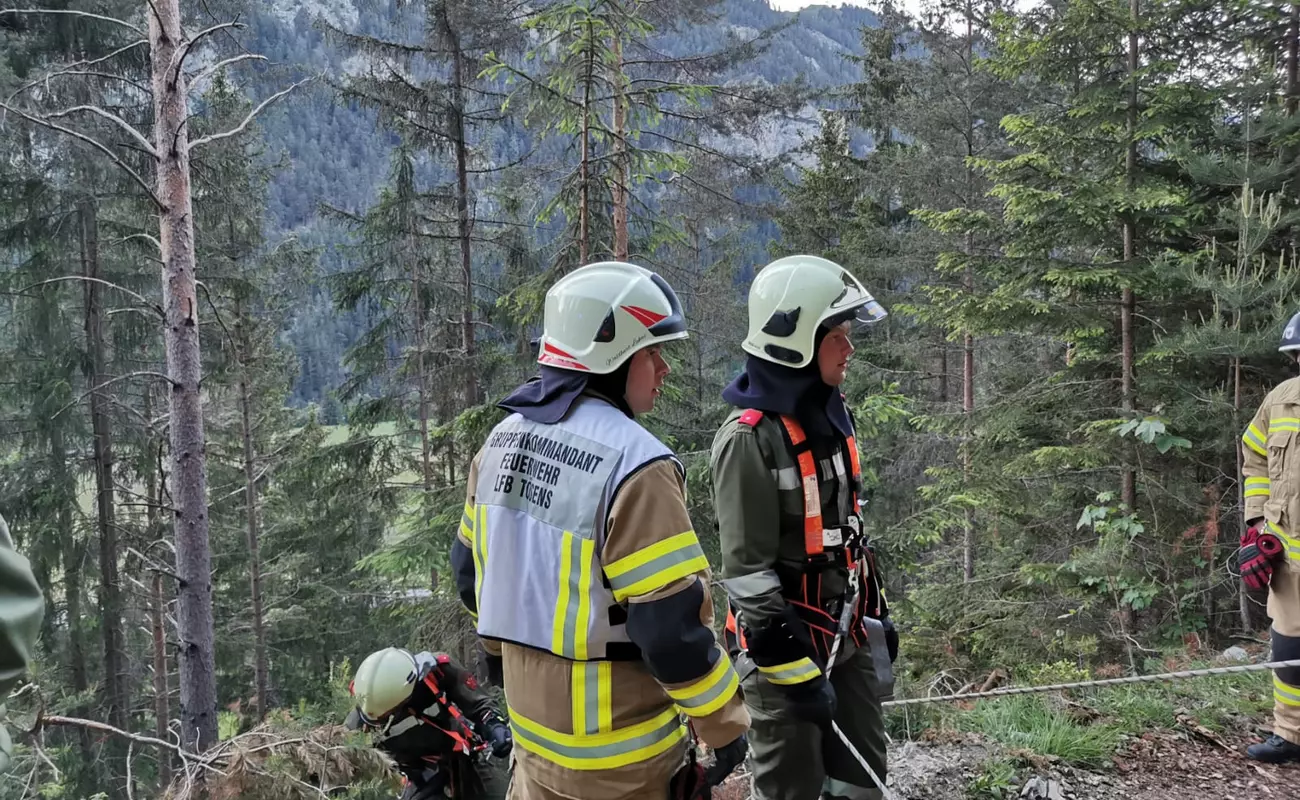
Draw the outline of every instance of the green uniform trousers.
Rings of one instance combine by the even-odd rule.
[[[823,730],[813,724],[792,719],[782,689],[770,684],[755,670],[742,681],[744,699],[752,719],[750,734],[753,797],[757,800],[816,800],[820,797],[847,800],[879,800],[881,794],[870,777],[830,728]],[[856,649],[845,657],[842,653],[830,676],[837,698],[835,721],[883,782],[886,778],[886,738],[880,694],[869,649]],[[847,641],[845,650],[853,646]]]
[[[463,800],[506,800],[510,780],[508,759],[491,758],[484,762],[476,760],[472,763],[467,759],[455,759],[450,767],[452,792],[451,797]]]

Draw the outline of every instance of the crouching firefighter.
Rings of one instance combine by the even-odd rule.
[[[897,642],[873,557],[862,530],[860,465],[852,418],[840,390],[852,352],[852,323],[880,321],[887,313],[852,275],[833,262],[810,256],[794,256],[773,262],[758,273],[748,294],[749,331],[742,347],[748,355],[746,369],[722,394],[734,409],[714,438],[711,461],[714,501],[721,540],[724,583],[731,601],[726,633],[742,679],[742,693],[751,715],[753,794],[760,800],[814,800],[819,797],[859,799],[883,796],[859,756],[883,783],[886,777],[886,742],[881,703],[892,695]],[[843,736],[859,754],[848,751]]]
[[[658,274],[625,262],[603,262],[579,268],[557,282],[546,294],[539,358],[540,372],[499,404],[511,414],[491,431],[470,467],[464,519],[452,553],[461,598],[476,620],[485,648],[499,652],[509,715],[517,746],[510,796],[524,800],[664,800],[669,797],[700,797],[744,759],[749,718],[738,695],[738,676],[713,630],[708,564],[687,511],[683,466],[669,449],[635,419],[652,410],[669,369],[660,347],[688,336],[678,296]],[[716,750],[710,776],[692,758],[691,731]]]
[[[404,649],[387,648],[369,655],[359,666],[350,688],[356,702],[344,725],[351,730],[364,729],[370,733],[373,745],[393,758],[406,781],[402,800],[450,797],[465,800],[503,800],[507,791],[506,762],[513,744],[508,726],[472,673],[444,654],[423,652],[415,655]]]
[[[1274,388],[1266,397],[1242,438],[1246,533],[1242,536],[1239,563],[1242,579],[1252,589],[1268,588],[1267,612],[1271,620],[1272,661],[1300,660],[1300,471],[1297,467],[1300,445],[1300,377],[1293,377]],[[1300,668],[1277,669],[1274,674],[1274,733],[1264,742],[1249,747],[1246,754],[1252,759],[1273,763],[1300,761]],[[1285,328],[1279,350],[1294,359],[1300,359],[1300,314],[1295,314]]]

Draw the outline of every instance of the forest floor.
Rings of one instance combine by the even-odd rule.
[[[961,734],[948,741],[906,741],[891,747],[889,785],[897,800],[998,800],[1023,797],[1038,800],[1127,800],[1134,797],[1167,800],[1289,800],[1300,796],[1300,766],[1264,766],[1246,759],[1241,752],[1253,739],[1225,743],[1237,746],[1228,750],[1218,743],[1205,741],[1192,732],[1152,731],[1126,741],[1107,766],[1084,768],[1007,747],[978,734]],[[738,775],[713,794],[714,800],[747,800],[750,796],[748,775]]]
[[[888,783],[897,800],[1126,800],[1133,797],[1166,800],[1247,800],[1300,798],[1300,765],[1276,766],[1258,764],[1244,757],[1244,748],[1270,734],[1273,685],[1266,672],[1151,684],[924,706],[906,718],[896,709],[887,718],[891,738]],[[717,800],[747,800],[750,796],[748,775],[737,775],[712,796]],[[1084,676],[1045,676],[1035,684]],[[1172,669],[1208,664],[1168,663]]]

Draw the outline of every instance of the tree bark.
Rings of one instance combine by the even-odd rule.
[[[213,607],[206,477],[206,451],[202,410],[200,347],[189,151],[187,89],[183,70],[173,62],[182,43],[180,0],[153,0],[145,13],[149,24],[151,79],[155,121],[154,144],[158,154],[156,192],[162,203],[160,222],[165,322],[164,335],[168,373],[172,383],[170,395],[170,473],[175,519],[175,543],[179,579],[177,610],[180,639],[180,711],[184,745],[203,751],[217,742],[217,728]]]
[[[77,494],[76,482],[68,472],[66,443],[60,419],[55,419],[52,426],[49,441],[51,452],[51,470],[53,479],[64,493],[65,501],[60,504],[57,516],[64,578],[64,590],[67,618],[69,665],[73,690],[80,695],[88,689],[89,684],[82,624],[82,574],[83,548],[77,543],[72,514],[73,505]],[[88,732],[80,731],[78,735],[80,752],[85,763],[91,763],[92,751]],[[85,713],[79,706],[76,713]]]
[[[589,252],[589,218],[590,214],[589,173],[591,113],[591,91],[594,78],[594,50],[596,45],[592,29],[592,25],[588,22],[587,63],[584,83],[583,112],[579,174],[580,180],[579,233],[579,257],[580,265],[584,265],[588,262]]]
[[[88,361],[85,368],[91,386],[90,411],[92,424],[97,520],[101,582],[99,599],[104,659],[104,693],[110,724],[122,727],[126,725],[125,656],[121,592],[118,559],[118,528],[116,524],[113,469],[114,463],[107,388],[100,389],[107,382],[105,335],[102,311],[102,288],[98,254],[97,209],[94,198],[86,197],[79,204],[83,274],[88,279],[85,283],[85,328]]]
[[[165,624],[167,599],[162,572],[154,568],[150,584],[149,620],[151,634],[155,728],[157,738],[166,740],[170,721],[169,672]],[[146,519],[150,542],[161,542],[162,528],[159,513],[163,504],[162,490],[164,478],[160,473],[160,465],[151,463],[146,479]],[[171,781],[171,757],[162,753],[159,763],[159,784],[164,787]],[[145,393],[145,418],[152,418],[152,390]],[[149,441],[149,456],[155,454],[153,437]]]
[[[256,478],[257,455],[254,440],[253,405],[250,377],[250,365],[253,358],[241,304],[237,299],[236,310],[240,376],[239,380],[244,466],[247,544],[249,555],[250,600],[254,641],[254,675],[256,716],[259,722],[264,720],[268,710],[268,664],[264,619],[259,538],[259,497]]]
[[[1126,188],[1131,192],[1136,184],[1138,95],[1137,78],[1139,55],[1138,25],[1141,0],[1130,0],[1131,26],[1128,39],[1129,98],[1127,112]],[[1121,320],[1121,391],[1122,409],[1127,417],[1135,410],[1135,389],[1134,372],[1135,352],[1133,323],[1135,308],[1135,297],[1131,287],[1126,286],[1122,289],[1120,314]],[[1121,488],[1121,502],[1131,509],[1136,507],[1136,473],[1130,461],[1123,469]],[[1123,222],[1123,256],[1126,267],[1131,268],[1135,258],[1136,238],[1135,221],[1128,215]]]
[[[1286,41],[1287,51],[1286,62],[1285,109],[1288,116],[1294,115],[1300,102],[1300,49],[1300,4],[1292,3],[1290,7],[1290,15]]]
[[[968,328],[963,334],[962,402],[964,421],[964,436],[962,462],[964,481],[969,483],[971,468],[970,450],[973,434],[974,390],[974,339]],[[976,202],[974,169],[969,165],[974,155],[975,120],[972,107],[968,102],[966,133],[966,182],[964,204],[968,209]],[[963,550],[964,582],[971,583],[975,576],[975,536],[973,511],[967,507],[964,512]],[[966,7],[965,71],[968,84],[973,83],[974,63],[974,38],[973,3],[968,0]],[[973,293],[973,271],[970,261],[974,252],[974,234],[967,230],[963,242],[963,250],[966,260],[963,276],[963,289],[968,299]]]
[[[613,246],[615,259],[625,261],[629,258],[629,165],[627,161],[626,120],[627,104],[623,71],[623,59],[621,37],[616,30],[612,38],[612,47],[614,63],[613,85],[613,122],[614,134],[613,145],[614,155],[613,159],[614,175],[611,191],[614,237]]]
[[[465,404],[471,406],[479,404],[479,385],[477,377],[474,308],[474,295],[472,253],[472,226],[469,209],[468,154],[466,127],[465,66],[458,32],[453,29],[444,11],[443,18],[448,38],[453,48],[453,105],[451,119],[457,167],[457,188],[456,197],[461,264],[462,292],[462,345],[465,355],[465,363],[461,366],[465,379]]]

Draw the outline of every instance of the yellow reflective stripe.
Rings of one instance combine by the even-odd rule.
[[[1276,702],[1293,707],[1300,707],[1300,688],[1290,686],[1286,684],[1274,674],[1274,694]]]
[[[1264,434],[1252,422],[1242,437],[1242,441],[1251,449],[1260,455],[1267,457],[1266,440]]]
[[[472,552],[475,569],[475,590],[476,608],[481,608],[482,604],[481,600],[483,579],[487,560],[487,505],[478,505],[475,511],[477,519],[471,540],[472,544]]]
[[[593,662],[574,662],[571,679],[572,701],[572,723],[574,731],[587,735],[610,732],[612,728],[612,663],[608,661]]]
[[[1278,417],[1270,420],[1269,429],[1270,434],[1281,431],[1300,431],[1300,418],[1294,418]]]
[[[605,575],[609,580],[616,601],[623,602],[632,597],[649,593],[668,585],[680,579],[708,569],[708,563],[695,532],[691,530],[660,541],[604,566]]]
[[[1287,551],[1289,558],[1300,563],[1300,539],[1296,539],[1291,537],[1282,530],[1282,528],[1272,521],[1267,521],[1267,527],[1269,531],[1277,536],[1282,542]]]
[[[685,737],[686,729],[676,711],[670,709],[644,722],[623,728],[593,735],[568,734],[550,729],[525,717],[512,707],[508,707],[516,744],[526,750],[566,768],[583,771],[612,769],[648,760],[668,750]]]
[[[1258,496],[1267,497],[1271,496],[1271,483],[1269,477],[1247,477],[1244,484],[1245,488],[1244,497],[1256,497]]]
[[[551,650],[556,654],[574,660],[586,660],[588,656],[588,631],[591,612],[591,598],[595,542],[565,531],[561,540],[560,567],[556,605],[554,611]]]
[[[821,675],[821,669],[810,659],[806,657],[795,661],[768,667],[758,666],[759,670],[770,683],[781,685],[791,685],[809,681]]]
[[[739,679],[730,660],[726,655],[719,652],[719,658],[709,673],[691,685],[681,688],[668,688],[667,693],[688,716],[701,717],[714,713],[734,697],[739,687]]]

